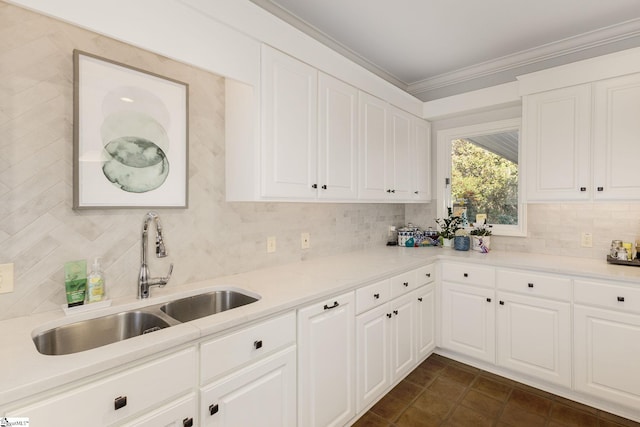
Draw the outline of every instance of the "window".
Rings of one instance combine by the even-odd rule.
[[[525,219],[521,189],[522,185],[519,136],[520,132],[520,119],[514,119],[446,130],[438,132],[438,202],[438,217],[446,216],[447,207],[453,208],[454,214],[466,216],[469,223],[486,223],[492,226],[493,235],[526,236]]]

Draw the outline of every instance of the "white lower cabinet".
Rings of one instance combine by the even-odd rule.
[[[296,423],[296,356],[295,345],[287,349],[238,371],[212,384],[201,389],[201,425],[208,427],[230,427],[260,425],[266,427],[294,427]]]
[[[356,317],[356,329],[357,391],[357,409],[359,413],[373,402],[394,382],[405,375],[417,365],[417,341],[418,297],[419,289],[361,314]]]
[[[6,417],[28,417],[32,427],[49,426],[57,420],[70,427],[102,426],[119,425],[126,419],[141,415],[147,411],[156,409],[164,403],[177,399],[192,391],[196,377],[196,349],[192,347],[156,359],[152,359],[117,373],[51,396],[40,399],[35,403],[8,411]],[[172,403],[168,403],[157,410],[161,413],[165,411],[172,413],[165,425],[173,425],[174,416]],[[181,412],[177,417],[184,417],[175,421],[179,426],[182,420],[196,417],[195,408],[192,404],[193,413]],[[150,425],[141,421],[138,425]]]
[[[571,282],[569,278],[534,273],[526,271],[499,269],[496,274],[497,298],[497,364],[521,373],[569,388],[571,384]]]
[[[495,363],[495,293],[494,289],[447,282],[442,282],[442,346],[447,349],[491,363]]]
[[[358,289],[356,293],[356,351],[357,381],[356,392],[357,412],[361,412],[378,399],[389,387],[408,373],[435,348],[435,266],[431,264]]]
[[[498,365],[553,383],[567,387],[571,387],[571,311],[569,302],[554,301],[508,293],[499,292],[497,310],[497,361]]]
[[[343,426],[355,416],[354,392],[355,380],[355,347],[354,328],[355,316],[353,291],[303,308],[298,311],[298,426],[313,427]]]
[[[391,384],[391,315],[387,303],[364,313],[356,317],[356,336],[357,342],[356,346],[357,374],[357,411],[361,412],[371,403],[377,399]]]
[[[196,416],[197,412],[197,400],[196,393],[190,393],[190,394],[162,407],[131,422],[122,425],[122,427],[156,427],[160,426],[167,427],[195,427],[200,425]]]
[[[257,323],[202,343],[200,354],[200,425],[210,427],[228,427],[258,425],[269,427],[296,426],[296,326],[295,313],[291,312],[286,314]]]
[[[638,418],[640,418],[640,366],[640,290],[635,285],[625,284],[618,285],[583,281],[575,281],[574,328],[574,384],[576,390],[608,401],[635,409]]]
[[[433,351],[436,346],[436,299],[435,284],[431,283],[419,289],[416,293],[417,306],[416,310],[417,320],[416,324],[417,338],[417,359],[419,361],[427,357]]]
[[[571,279],[564,277],[533,273],[528,271],[497,269],[494,281],[485,267],[464,266],[444,264],[443,275],[465,283],[442,282],[442,346],[447,349],[539,379],[569,388],[572,384],[571,355]],[[475,276],[477,285],[472,283]]]

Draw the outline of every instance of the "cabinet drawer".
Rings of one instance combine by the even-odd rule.
[[[442,266],[442,280],[447,281],[470,284],[487,287],[494,287],[495,283],[495,269],[491,267],[456,263],[444,263]]]
[[[259,323],[201,344],[201,371],[200,378],[202,384],[224,373],[268,354],[285,346],[295,342],[296,336],[296,314],[292,312],[285,315]]]
[[[409,292],[418,288],[422,283],[418,283],[416,274],[416,270],[412,270],[412,271],[395,276],[390,279],[391,283],[391,294],[392,298],[405,294]]]
[[[361,313],[388,301],[391,299],[391,289],[390,280],[389,279],[379,282],[360,288],[356,290],[356,314]]]
[[[435,279],[435,264],[431,264],[423,267],[418,268],[416,271],[417,280],[419,285],[421,285],[433,282]]]
[[[640,313],[640,290],[637,286],[612,284],[600,282],[581,281],[577,279],[574,286],[574,301],[577,303],[609,308],[623,311],[636,312]]]
[[[63,420],[65,425],[72,426],[109,425],[147,410],[159,403],[170,399],[192,389],[196,375],[196,350],[192,347],[162,358],[153,360],[75,389],[15,410],[8,413],[7,416],[28,417],[33,426],[50,426],[53,420]],[[116,398],[123,406],[115,410]]]
[[[498,270],[496,277],[497,289],[535,296],[551,298],[566,301],[570,301],[571,297],[571,281],[569,278],[538,274],[525,271],[503,270]]]

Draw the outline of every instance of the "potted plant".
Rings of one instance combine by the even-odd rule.
[[[482,224],[477,226],[469,233],[472,238],[472,249],[478,251],[486,251],[490,248],[490,244],[492,231],[490,230],[490,226],[486,225],[486,221]]]
[[[448,214],[447,218],[439,218],[435,220],[440,228],[439,235],[442,239],[442,243],[444,247],[452,247],[452,240],[455,236],[456,231],[462,228],[461,227],[462,219],[458,216],[454,216],[451,207],[447,208]]]

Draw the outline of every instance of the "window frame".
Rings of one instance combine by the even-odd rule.
[[[437,205],[436,212],[437,218],[443,218],[447,216],[447,208],[452,206],[451,199],[451,183],[447,184],[446,178],[451,179],[452,157],[452,140],[508,131],[518,130],[518,225],[491,224],[492,235],[503,236],[512,236],[523,237],[527,235],[526,220],[526,208],[524,192],[525,173],[522,140],[522,127],[520,118],[511,119],[488,122],[437,131],[437,172],[436,181],[437,191],[436,195]]]

